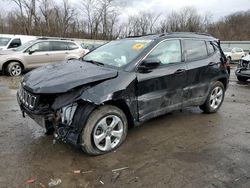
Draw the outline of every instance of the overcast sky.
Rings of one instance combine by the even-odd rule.
[[[186,6],[194,6],[200,14],[209,12],[213,15],[213,19],[216,20],[224,16],[234,12],[250,10],[250,0],[119,0],[124,3],[126,11],[124,12],[136,12],[139,10],[149,10],[156,11],[164,13],[166,12],[166,13],[170,12],[174,10],[178,10]]]
[[[122,5],[121,8],[125,14],[131,13],[129,14],[135,13],[141,10],[149,10],[161,13],[169,13],[174,10],[178,10],[186,6],[192,6],[196,8],[199,13],[209,13],[213,16],[212,20],[217,20],[222,17],[234,12],[250,10],[250,0],[114,0],[119,1]],[[0,11],[9,10],[14,5],[6,2],[8,0],[0,0]],[[78,4],[83,0],[70,0],[72,3],[72,5],[79,7]],[[59,2],[62,0],[56,0]]]

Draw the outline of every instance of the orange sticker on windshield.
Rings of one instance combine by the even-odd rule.
[[[134,50],[139,50],[143,48],[144,48],[144,44],[138,43],[137,43],[133,45],[132,48]]]

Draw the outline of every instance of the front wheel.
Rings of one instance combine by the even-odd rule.
[[[7,67],[7,71],[8,75],[13,76],[20,76],[23,70],[22,65],[18,62],[13,62],[9,63]]]
[[[128,124],[127,119],[125,115],[122,110],[114,106],[108,105],[104,106],[101,106],[94,110],[90,115],[82,131],[81,136],[81,144],[83,151],[91,155],[98,155],[107,153],[117,148],[122,144],[126,137],[128,128]]]
[[[246,82],[248,78],[240,76],[237,76],[237,79],[242,82]]]
[[[220,81],[216,81],[212,86],[207,99],[204,104],[200,106],[200,109],[206,113],[213,113],[217,112],[217,111],[220,107],[221,106],[224,99],[225,91],[224,85]]]

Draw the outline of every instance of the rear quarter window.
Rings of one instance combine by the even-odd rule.
[[[78,46],[74,43],[68,43],[67,46],[68,50],[73,50],[78,49]]]
[[[207,49],[205,41],[201,40],[183,40],[185,41],[186,55],[187,61],[193,61],[202,59],[207,57],[208,56]]]
[[[207,42],[206,42],[208,54],[209,55],[213,54],[216,50],[214,46],[213,42],[209,41]]]

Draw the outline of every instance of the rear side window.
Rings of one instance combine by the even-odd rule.
[[[78,46],[74,43],[71,42],[67,44],[68,51],[69,50],[73,50],[78,49]]]
[[[67,50],[67,43],[65,42],[53,41],[51,42],[52,46],[52,50],[55,51],[63,51]]]
[[[212,42],[206,42],[207,46],[208,55],[210,55],[214,53],[215,52],[215,48]]]
[[[202,59],[207,57],[207,48],[205,42],[206,41],[198,40],[185,40],[186,53],[187,57],[187,61],[192,61]]]
[[[16,48],[20,46],[21,46],[21,42],[20,38],[16,38],[14,39],[13,39],[8,47],[9,48]]]

